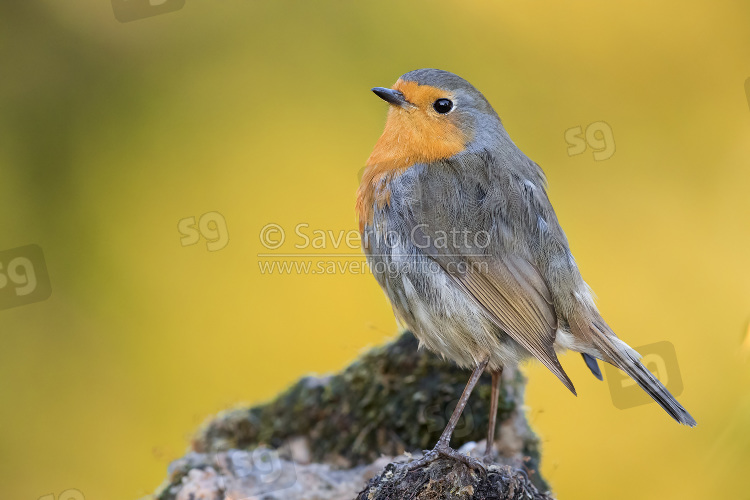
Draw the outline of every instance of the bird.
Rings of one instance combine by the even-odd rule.
[[[602,380],[598,359],[624,371],[676,421],[693,428],[697,422],[640,361],[641,356],[615,334],[599,313],[590,288],[583,279],[547,193],[547,180],[540,166],[527,157],[510,138],[500,118],[483,94],[465,79],[445,70],[425,68],[404,73],[391,88],[376,87],[371,90],[389,105],[384,129],[366,163],[355,200],[362,247],[368,266],[390,302],[397,320],[416,335],[420,345],[473,372],[436,446],[409,467],[422,465],[446,455],[476,468],[483,464],[449,447],[451,436],[471,393],[485,369],[492,374],[491,404],[485,461],[491,453],[502,369],[533,357],[549,369],[575,396],[577,392],[556,355],[568,350],[580,353],[594,376]]]

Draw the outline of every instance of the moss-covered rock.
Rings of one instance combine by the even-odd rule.
[[[391,457],[430,448],[436,443],[471,373],[424,350],[418,350],[418,342],[411,333],[405,332],[391,343],[369,350],[340,373],[323,377],[305,377],[268,403],[223,412],[203,426],[192,443],[193,456],[223,456],[231,450],[274,449],[280,460],[301,465],[311,463],[326,464],[338,470],[366,465],[385,455]],[[528,426],[522,410],[524,379],[516,369],[506,369],[503,376],[498,415],[497,449],[499,462],[524,467],[536,485],[547,489],[537,472],[539,460],[538,440]],[[485,373],[478,384],[454,433],[452,444],[455,448],[464,443],[483,440],[487,431],[489,413],[491,378]],[[211,459],[191,463],[186,457],[173,463],[168,483],[159,496],[161,500],[177,498],[175,493],[191,470],[210,468]]]

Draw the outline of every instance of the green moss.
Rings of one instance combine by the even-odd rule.
[[[304,435],[310,437],[313,460],[320,461],[333,454],[346,458],[352,465],[368,463],[382,454],[397,454],[431,447],[437,440],[471,373],[446,362],[429,352],[417,350],[417,341],[411,333],[405,332],[395,341],[367,352],[339,374],[322,378],[304,377],[271,402],[253,407],[236,409],[221,414],[202,429],[195,441],[195,451],[212,452],[230,449],[251,449],[260,444],[278,446],[291,436]],[[481,379],[456,430],[454,441],[460,443],[484,439],[488,423],[491,378],[486,373]],[[516,400],[522,394],[523,378],[518,374],[511,387],[504,387],[500,398],[498,421],[502,423],[521,402]]]

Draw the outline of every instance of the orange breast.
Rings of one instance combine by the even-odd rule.
[[[405,108],[390,106],[384,130],[367,162],[358,192],[356,208],[361,232],[365,224],[372,221],[374,206],[380,207],[390,202],[390,192],[388,185],[391,180],[413,165],[419,163],[429,163],[454,156],[465,149],[467,143],[470,139],[459,127],[452,114],[440,115],[431,108],[436,99],[453,97],[444,90],[429,86],[399,80],[393,88],[402,92],[407,100],[415,106],[411,108]]]

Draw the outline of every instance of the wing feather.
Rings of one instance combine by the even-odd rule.
[[[420,224],[410,229],[415,245],[440,266],[487,314],[494,323],[553,372],[574,395],[575,388],[559,362],[554,349],[554,343],[557,326],[557,319],[550,292],[537,268],[521,257],[512,255],[479,255],[459,246],[435,246],[436,239],[426,224]]]

